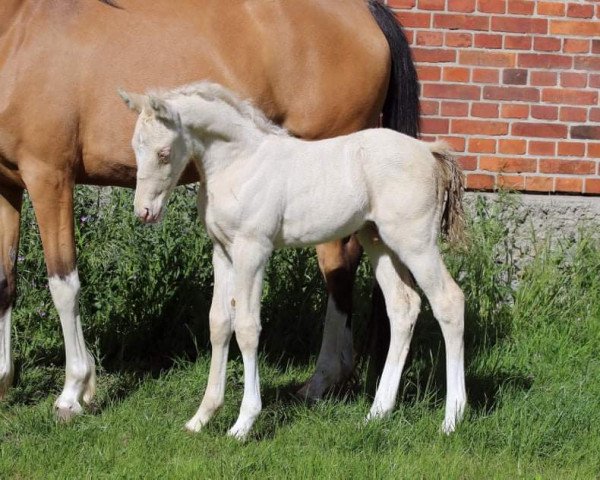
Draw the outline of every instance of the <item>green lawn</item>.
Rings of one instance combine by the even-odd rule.
[[[369,406],[369,395],[363,390],[364,372],[354,387],[311,406],[298,401],[292,394],[313,368],[314,357],[296,354],[295,345],[308,345],[313,356],[320,337],[305,344],[294,338],[299,332],[276,322],[266,323],[261,367],[264,410],[249,441],[240,443],[224,436],[235,420],[242,394],[242,368],[236,351],[230,357],[226,405],[206,430],[194,436],[183,431],[184,423],[197,409],[209,369],[204,339],[199,342],[197,361],[177,360],[170,368],[130,370],[126,363],[109,362],[99,377],[99,392],[92,411],[69,425],[57,424],[52,415],[52,403],[61,386],[61,368],[41,356],[21,360],[22,370],[14,388],[0,408],[0,478],[343,478],[511,478],[600,478],[600,244],[586,235],[577,242],[554,247],[554,254],[542,248],[536,260],[521,274],[517,288],[510,261],[505,261],[507,241],[502,221],[494,220],[494,212],[482,204],[477,220],[471,221],[471,244],[467,252],[448,254],[448,259],[467,295],[467,388],[471,407],[456,433],[446,438],[438,432],[443,416],[444,380],[443,351],[439,330],[425,307],[415,335],[396,411],[389,420],[363,425]],[[271,266],[271,276],[283,282],[285,268],[299,269],[298,257],[280,257]],[[272,279],[265,292],[265,315],[279,316],[276,288],[278,282]],[[298,314],[316,315],[323,303],[298,301]],[[356,329],[364,328],[364,311],[356,312]],[[19,334],[15,348],[22,352],[28,342]],[[305,283],[304,299],[312,297],[311,283]],[[367,277],[367,268],[361,269],[361,278]]]

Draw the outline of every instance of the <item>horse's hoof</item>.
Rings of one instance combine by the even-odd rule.
[[[67,423],[77,416],[81,415],[83,413],[83,409],[79,403],[77,402],[70,404],[59,402],[55,403],[55,414],[58,421],[62,423]]]

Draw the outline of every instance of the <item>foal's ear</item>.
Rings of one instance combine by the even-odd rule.
[[[133,93],[129,93],[119,88],[118,93],[119,95],[130,109],[137,112],[137,113],[141,113],[144,108],[148,106],[148,97],[145,95]]]
[[[179,113],[170,105],[163,99],[159,97],[155,96],[149,96],[149,104],[150,108],[153,112],[156,118],[164,122],[165,124],[174,126],[178,129],[181,125],[181,121]]]

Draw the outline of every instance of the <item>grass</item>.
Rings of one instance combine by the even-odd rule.
[[[121,352],[112,358],[106,354],[94,409],[68,426],[55,422],[51,405],[60,388],[62,369],[54,359],[24,357],[19,380],[0,410],[0,478],[472,478],[599,478],[600,470],[600,243],[587,233],[573,243],[541,247],[534,261],[521,273],[515,272],[510,258],[511,242],[498,210],[510,208],[510,202],[495,206],[479,201],[476,216],[470,223],[471,243],[467,252],[447,252],[447,258],[467,295],[467,388],[471,406],[457,432],[447,438],[438,432],[443,416],[444,382],[443,346],[438,328],[426,306],[416,329],[396,411],[388,420],[363,425],[371,398],[363,387],[366,368],[361,369],[358,385],[310,406],[298,401],[292,393],[311,374],[319,339],[319,319],[323,306],[313,254],[305,251],[283,254],[272,261],[264,299],[266,322],[261,367],[264,410],[249,441],[241,444],[224,436],[235,420],[242,393],[242,365],[235,350],[230,357],[226,405],[207,429],[191,436],[181,429],[198,406],[208,373],[206,338],[201,330],[180,345],[152,342],[151,352],[178,358],[165,368]],[[361,265],[354,325],[360,344],[367,326],[368,267]],[[96,349],[118,344],[119,339],[108,339]],[[195,343],[198,354],[190,354],[188,342]],[[136,311],[140,324],[149,312]],[[188,273],[187,259],[180,260],[181,269]],[[176,258],[182,258],[177,245],[171,250]],[[204,271],[197,282],[209,282]],[[162,305],[160,315],[174,307]]]

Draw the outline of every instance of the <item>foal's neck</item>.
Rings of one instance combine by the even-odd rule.
[[[213,175],[226,168],[234,162],[239,160],[243,161],[254,153],[269,135],[258,128],[251,119],[241,116],[233,107],[219,101],[208,101],[200,97],[189,96],[182,118],[183,124],[187,127],[192,140],[193,156],[199,162],[207,181]]]

